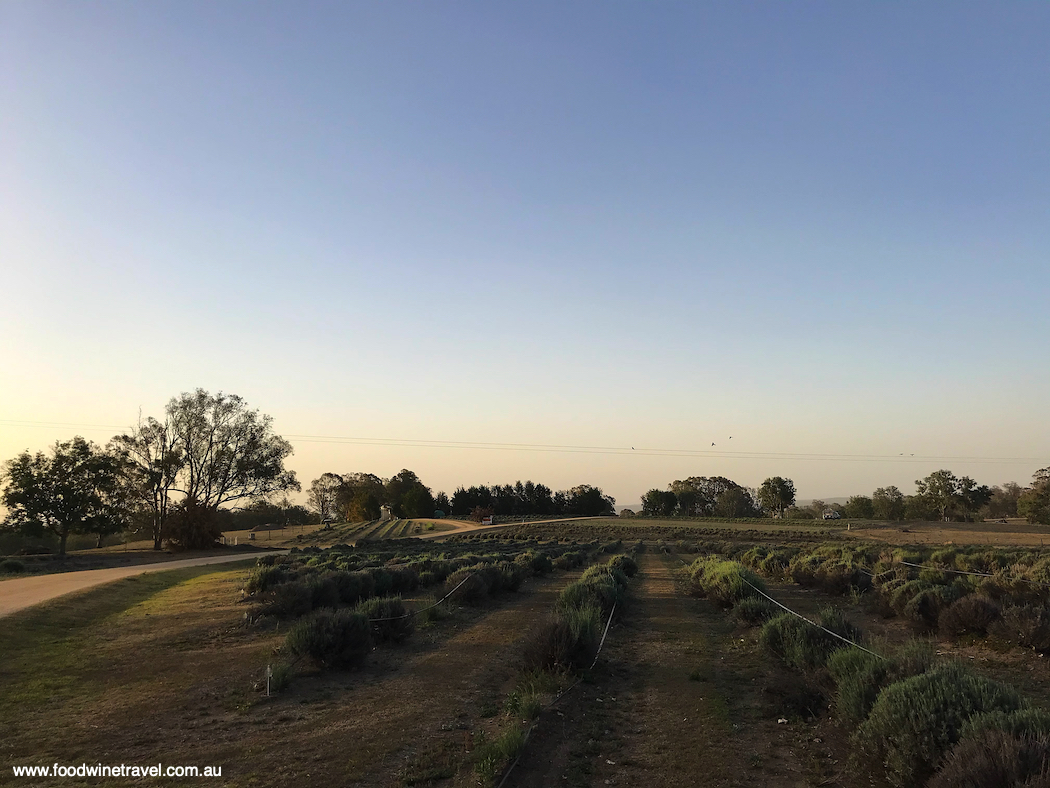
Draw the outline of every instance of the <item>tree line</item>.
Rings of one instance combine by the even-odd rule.
[[[597,516],[614,514],[615,499],[595,486],[584,484],[560,491],[529,481],[503,485],[458,487],[450,497],[442,491],[435,494],[408,468],[386,480],[372,473],[321,474],[308,488],[308,508],[292,504],[286,495],[301,488],[293,472],[284,468],[293,446],[274,432],[271,417],[251,408],[239,396],[198,390],[171,398],[161,418],[141,417],[135,426],[100,446],[79,436],[55,443],[48,452],[23,452],[0,467],[0,501],[8,510],[0,528],[33,538],[53,534],[63,555],[71,534],[97,534],[99,546],[106,535],[146,529],[158,550],[165,541],[176,548],[197,549],[213,545],[225,530],[249,528],[266,523],[301,524],[311,519],[356,521],[379,519],[384,505],[397,517],[432,517],[437,514],[522,516],[537,515]],[[780,476],[767,478],[758,488],[748,488],[724,477],[690,477],[644,493],[642,513],[649,516],[716,517],[731,518],[769,516],[800,518],[822,517],[830,509],[848,517],[890,520],[965,520],[1022,516],[1034,523],[1050,524],[1050,467],[1037,471],[1029,487],[1012,482],[992,488],[942,469],[916,481],[916,494],[907,496],[894,486],[878,488],[869,496],[852,496],[844,506],[815,501],[806,507],[797,507],[794,481]]]
[[[970,521],[988,518],[1024,517],[1031,523],[1050,524],[1050,467],[1035,471],[1031,485],[1024,487],[1014,481],[998,486],[978,485],[972,478],[941,469],[916,482],[916,494],[906,495],[895,486],[879,487],[870,496],[854,495],[843,505],[816,500],[804,507],[796,506],[796,490],[792,480],[781,477],[767,478],[758,489],[744,487],[724,477],[691,477],[671,482],[666,490],[651,489],[642,498],[642,514],[647,516],[716,517],[746,517],[773,516],[794,519],[819,519],[832,512],[840,516],[861,519]]]
[[[293,450],[291,444],[273,431],[271,417],[249,408],[240,396],[196,390],[170,399],[161,418],[142,417],[130,431],[114,436],[103,448],[79,436],[55,443],[49,452],[24,452],[4,464],[0,476],[0,500],[8,511],[1,527],[33,538],[51,534],[59,539],[59,553],[64,555],[70,534],[96,534],[98,539],[145,524],[158,550],[164,541],[183,549],[200,549],[214,544],[231,521],[231,508],[259,509],[273,496],[301,489],[294,473],[283,466]],[[286,501],[284,515],[302,516]]]
[[[374,474],[360,472],[340,474],[328,472],[313,480],[308,490],[307,505],[321,520],[361,521],[379,519],[384,505],[389,507],[394,517],[433,517],[436,509],[448,506],[448,497],[441,491],[435,496],[413,471],[404,469],[389,479],[384,479]]]
[[[313,481],[308,489],[308,505],[322,520],[335,519],[346,521],[379,519],[382,505],[390,506],[392,516],[414,518],[448,515],[463,516],[489,514],[507,516],[554,515],[595,516],[614,513],[615,499],[592,485],[579,485],[568,490],[553,492],[550,487],[530,481],[504,485],[457,487],[450,498],[444,491],[433,494],[413,471],[405,469],[388,480],[371,473],[325,473]]]
[[[512,485],[458,487],[451,498],[452,512],[456,514],[468,514],[478,509],[491,510],[491,514],[507,516],[550,515],[575,516],[594,516],[611,515],[615,513],[615,498],[605,494],[601,488],[585,484],[575,486],[567,490],[553,492],[548,486],[530,481],[523,482],[519,480]]]

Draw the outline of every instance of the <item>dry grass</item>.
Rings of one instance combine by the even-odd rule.
[[[214,565],[131,578],[27,610],[0,621],[0,742],[3,774],[12,764],[91,763],[169,763],[223,766],[224,784],[270,786],[309,783],[384,785],[413,783],[420,774],[404,767],[411,762],[426,775],[432,752],[442,753],[435,775],[455,771],[473,780],[472,733],[485,726],[478,698],[496,697],[515,674],[522,632],[547,614],[569,576],[562,574],[530,581],[522,592],[476,610],[462,610],[397,646],[382,646],[370,655],[362,668],[322,674],[301,663],[289,688],[268,700],[261,689],[267,663],[279,664],[287,657],[273,653],[284,641],[285,632],[245,628],[240,593],[247,571]]]
[[[207,707],[209,717],[243,709],[251,699],[251,678],[265,662],[267,645],[247,636],[237,625],[236,598],[245,569],[198,567],[128,578],[85,593],[47,603],[0,620],[0,678],[5,690],[0,696],[0,737],[5,749],[5,770],[10,764],[95,761],[116,762],[146,761],[182,748],[168,746],[164,723],[190,712],[190,706]],[[202,765],[223,763],[221,749],[207,747],[194,753]],[[157,720],[158,709],[167,709],[168,720]]]

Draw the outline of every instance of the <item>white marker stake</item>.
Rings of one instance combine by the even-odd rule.
[[[267,669],[267,697],[270,697],[270,680],[272,676],[272,666],[268,664]]]

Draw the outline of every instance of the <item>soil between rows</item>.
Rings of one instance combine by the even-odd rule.
[[[710,603],[690,597],[678,578],[682,564],[675,555],[647,554],[639,557],[641,571],[632,583],[631,604],[613,626],[596,671],[541,718],[517,767],[506,781],[506,788],[547,785],[588,786],[788,786],[832,785],[841,753],[830,750],[812,725],[794,715],[782,724],[785,699],[778,693],[798,682],[756,649],[753,637],[740,637],[732,620]]]
[[[398,786],[408,784],[475,784],[469,754],[519,673],[523,638],[548,616],[562,587],[580,574],[560,572],[528,580],[517,594],[505,594],[479,609],[462,608],[453,618],[417,631],[405,645],[377,648],[362,667],[348,672],[300,675],[288,690],[267,700],[253,689],[284,633],[253,633],[239,623],[244,610],[238,601],[243,570],[211,573],[120,602],[139,578],[96,589],[71,603],[60,601],[14,616],[7,625],[28,632],[60,614],[70,621],[33,649],[0,661],[0,669],[12,706],[0,725],[4,769],[14,764],[147,763],[222,765],[222,786],[283,786],[316,782],[347,786]],[[57,779],[32,784],[99,784],[92,781]],[[199,785],[199,781],[165,780],[166,785]]]

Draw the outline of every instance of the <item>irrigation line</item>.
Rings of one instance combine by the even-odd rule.
[[[785,611],[822,630],[826,633],[848,644],[874,656],[880,659],[886,660],[887,658],[813,621],[783,604],[767,594],[745,579],[741,576],[741,581],[765,598]],[[689,566],[686,562],[679,558],[684,565]]]
[[[887,658],[813,621],[788,607],[764,592],[742,577],[743,582],[757,593],[782,609],[830,635],[852,646],[883,660]],[[998,577],[994,574],[934,567],[905,561],[896,561],[895,563],[915,568],[932,570],[958,574],[991,578]],[[1021,582],[1025,582],[1044,587],[1050,588],[1050,584],[1023,578],[1004,576],[1006,579]],[[890,569],[876,575],[861,567],[856,567],[862,572],[873,578],[886,574]],[[688,566],[680,557],[676,556],[683,565]]]
[[[1048,588],[1050,588],[1050,584],[1048,584],[1025,578],[1013,577],[1006,575],[997,575],[993,573],[987,573],[973,572],[918,564],[905,561],[898,561],[897,563],[916,568],[966,575],[991,578],[1000,577],[1017,582],[1023,582]]]
[[[517,756],[507,769],[497,787],[502,788],[522,757],[529,738],[539,722],[539,714],[536,720],[530,725],[525,734]],[[589,671],[595,667],[603,647],[616,610],[615,601],[608,620],[595,657],[590,666]],[[577,678],[573,683],[563,690],[549,703],[540,710],[541,714],[551,708],[573,689],[581,683],[582,678]]]
[[[616,606],[616,602],[614,602],[613,608],[612,608],[596,654],[594,659],[591,664],[589,669],[593,669],[595,666],[599,657],[612,621]]]
[[[1001,577],[1014,582],[1020,582],[1050,588],[1050,584],[1044,583],[1030,579],[992,573],[975,572],[921,564],[905,561],[895,561],[891,563],[921,569],[929,569],[935,571],[964,575],[991,578]],[[879,573],[873,573],[858,565],[857,569],[866,575],[874,579],[894,571],[892,568]]]
[[[826,633],[846,643],[878,658],[886,660],[886,658],[831,630],[807,618],[801,614],[789,608],[759,589],[744,578],[740,579],[756,592],[779,607],[806,622],[822,630]]]
[[[372,619],[368,619],[369,623],[374,623],[400,620],[414,616],[432,609],[438,606],[444,602],[450,597],[465,583],[477,573],[473,572],[466,577],[454,588],[445,595],[442,599],[430,606],[406,613],[400,616]]]

